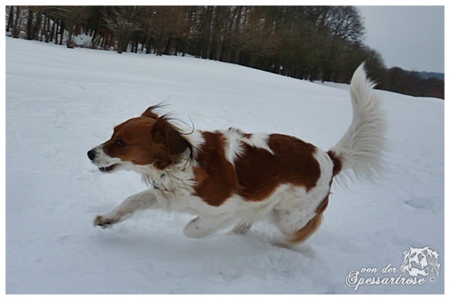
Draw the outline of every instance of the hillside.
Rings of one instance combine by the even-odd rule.
[[[424,79],[431,78],[436,78],[440,80],[444,81],[445,79],[444,73],[431,72],[427,72],[424,71],[420,72],[419,71],[419,76]]]

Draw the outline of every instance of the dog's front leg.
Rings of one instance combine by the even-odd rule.
[[[136,194],[129,197],[119,205],[119,206],[109,213],[102,215],[97,216],[94,221],[94,226],[100,226],[104,228],[110,227],[111,225],[122,221],[137,211],[151,208],[156,207],[157,203],[157,199],[152,189],[149,189],[142,192]]]

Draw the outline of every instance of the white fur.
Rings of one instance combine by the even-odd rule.
[[[274,153],[267,143],[267,142],[269,138],[269,134],[265,133],[253,133],[249,138],[245,137],[242,137],[241,141],[246,144],[252,147],[263,149],[274,155]]]
[[[225,136],[227,143],[225,147],[225,156],[230,163],[234,165],[234,162],[238,156],[242,155],[243,151],[242,144],[242,137],[243,133],[238,129],[234,128],[230,128],[229,130],[219,132],[221,133]]]
[[[331,150],[335,152],[343,161],[342,175],[349,177],[354,175],[358,178],[369,180],[373,180],[383,169],[384,162],[383,157],[383,153],[385,149],[385,139],[387,127],[384,111],[381,107],[381,101],[373,91],[374,84],[367,79],[364,69],[364,64],[358,67],[353,76],[350,85],[350,91],[353,109],[353,118],[350,126],[344,135],[340,140]],[[338,174],[338,178],[343,177]]]
[[[237,157],[243,154],[243,149],[242,145],[245,144],[252,147],[263,149],[267,151],[273,155],[274,154],[272,150],[268,145],[267,142],[269,138],[269,134],[263,133],[253,133],[249,138],[245,136],[245,133],[240,130],[236,128],[232,128],[221,132],[225,137],[227,141],[227,144],[225,148],[225,155],[228,161],[233,165]]]
[[[91,161],[99,167],[108,167],[117,164],[121,164],[122,160],[121,159],[108,156],[104,151],[102,145],[100,145],[96,147],[91,150],[94,150],[96,154],[94,159],[95,160]]]

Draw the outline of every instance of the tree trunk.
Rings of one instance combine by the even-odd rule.
[[[14,6],[10,6],[9,16],[6,29],[6,32],[9,32],[10,31],[12,26],[13,26],[14,18]]]
[[[64,21],[61,20],[60,30],[59,34],[60,32],[60,38],[59,45],[62,45],[64,35],[65,25]]]
[[[19,38],[20,32],[21,31],[20,26],[20,6],[16,6],[16,17],[14,21],[12,37],[15,38]]]
[[[172,38],[170,36],[167,40],[167,42],[165,48],[163,52],[164,55],[171,55],[172,42]]]
[[[67,48],[72,49],[74,48],[74,44],[73,39],[74,32],[73,25],[72,25],[68,27],[68,35],[66,43],[67,47]],[[62,41],[62,38],[61,39]]]
[[[35,40],[39,40],[40,39],[39,34],[41,30],[42,24],[42,15],[41,13],[37,13],[36,15],[36,19],[37,19],[34,31],[34,38]]]
[[[48,40],[47,38],[46,42],[52,42],[53,40],[54,34],[56,31],[56,27],[57,21],[54,21],[52,25],[50,31],[48,35]],[[47,29],[49,29],[50,27],[50,19],[51,18],[47,17]]]
[[[56,38],[55,39],[55,45],[59,44],[58,43],[58,39],[59,23],[61,21],[57,20],[55,21],[54,22],[52,28],[52,32],[51,37],[52,37]],[[52,38],[50,40],[51,42]],[[53,30],[54,28],[54,32]]]
[[[33,10],[29,8],[28,9],[27,27],[27,40],[34,40],[33,20]]]

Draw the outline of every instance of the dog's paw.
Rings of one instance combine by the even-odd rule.
[[[93,224],[94,224],[95,228],[96,226],[100,226],[104,229],[110,227],[114,223],[112,219],[103,217],[104,216],[97,216],[94,220]]]

